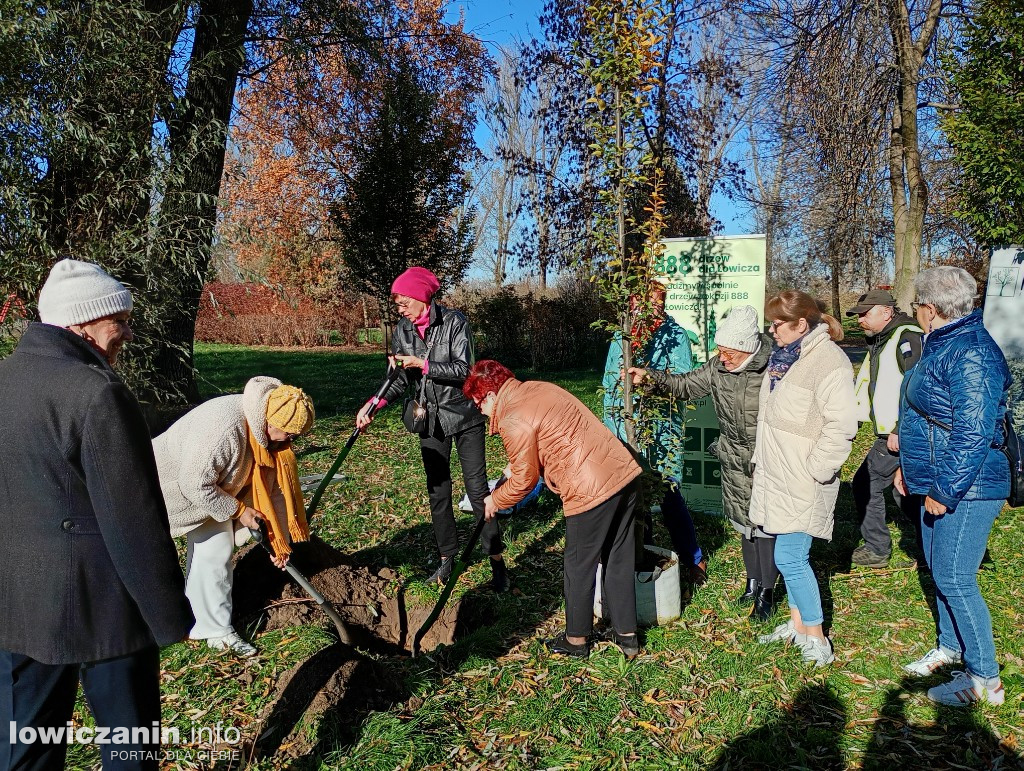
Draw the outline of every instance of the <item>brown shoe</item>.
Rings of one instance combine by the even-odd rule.
[[[692,565],[689,572],[689,580],[694,587],[700,587],[706,584],[707,580],[707,559],[702,559],[699,563]]]

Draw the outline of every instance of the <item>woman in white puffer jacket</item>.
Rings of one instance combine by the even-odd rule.
[[[833,341],[843,339],[841,324],[833,317],[823,313],[814,298],[794,289],[772,297],[766,305],[766,317],[772,320],[770,330],[779,347],[772,353],[761,389],[750,514],[751,521],[776,538],[775,559],[786,583],[791,619],[760,639],[764,642],[791,641],[800,646],[804,660],[821,666],[834,660],[833,649],[822,628],[823,618],[819,587],[808,558],[813,537],[831,540],[839,485],[838,473],[849,455],[857,428],[852,367],[845,353]]]

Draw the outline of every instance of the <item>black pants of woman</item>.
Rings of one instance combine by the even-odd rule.
[[[449,436],[444,433],[439,421],[435,419],[432,434],[420,434],[421,453],[425,471],[434,532],[440,554],[445,557],[455,555],[458,550],[458,536],[452,502],[451,452],[453,441],[460,460],[465,487],[477,522],[484,516],[484,498],[489,494],[485,456],[485,425],[481,423]],[[491,556],[501,555],[504,548],[497,517],[484,525],[480,541],[483,552]]]
[[[564,592],[566,608],[566,635],[586,638],[592,631],[597,566],[599,562],[604,566],[603,581],[603,594],[609,618],[615,631],[621,635],[634,634],[637,627],[635,592],[635,536],[633,527],[638,484],[635,479],[606,501],[584,512],[566,517],[566,528],[564,562]]]

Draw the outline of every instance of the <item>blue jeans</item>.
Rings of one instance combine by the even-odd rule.
[[[780,534],[776,536],[774,555],[777,568],[783,576],[785,581],[789,606],[798,610],[803,624],[811,626],[821,624],[824,620],[819,587],[809,561],[809,552],[813,540],[811,535],[801,532]]]
[[[977,582],[977,573],[984,555],[991,529],[1005,501],[997,500],[962,500],[954,512],[935,517],[921,509],[923,550],[936,587],[938,644],[948,649],[961,652],[967,669],[980,678],[998,678],[999,669],[996,659],[991,617]]]

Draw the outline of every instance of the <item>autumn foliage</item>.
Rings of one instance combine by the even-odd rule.
[[[363,300],[359,295],[343,294],[329,300],[315,301],[295,291],[280,291],[264,284],[211,282],[204,285],[196,327],[196,340],[246,345],[317,346],[338,344],[353,345],[360,341],[359,331],[365,324]]]
[[[334,292],[345,280],[340,269],[341,234],[331,224],[330,212],[337,216],[353,182],[355,162],[381,116],[379,108],[396,59],[408,60],[434,91],[435,108],[430,121],[431,139],[458,151],[468,164],[473,156],[474,99],[481,86],[487,59],[481,42],[464,31],[461,21],[450,25],[444,19],[444,4],[438,0],[418,0],[367,4],[342,0],[334,18],[307,18],[279,30],[255,51],[259,75],[239,88],[230,155],[225,166],[219,234],[241,270],[296,289],[314,299]]]

